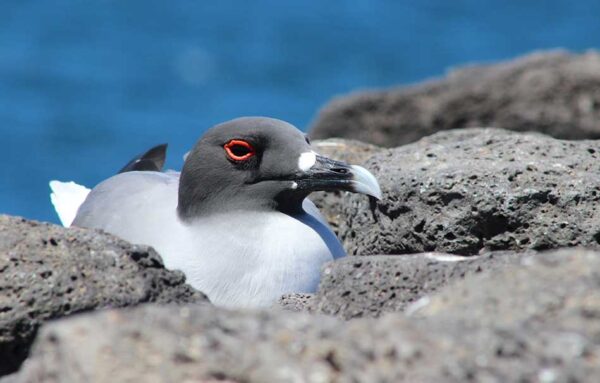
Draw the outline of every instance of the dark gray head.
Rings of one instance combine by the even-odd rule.
[[[180,178],[178,211],[182,218],[189,219],[206,214],[231,210],[276,210],[293,213],[301,210],[302,201],[309,193],[319,190],[345,190],[364,193],[380,199],[381,193],[374,177],[363,168],[331,160],[314,153],[305,135],[295,127],[281,120],[261,117],[244,117],[223,123],[208,130],[187,156]]]

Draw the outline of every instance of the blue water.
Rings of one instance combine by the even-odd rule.
[[[146,0],[62,1],[0,0],[0,137],[4,151],[0,182],[0,212],[57,222],[48,197],[49,179],[75,180],[90,187],[112,174],[137,153],[163,141],[170,143],[168,167],[180,168],[182,156],[208,126],[240,115],[266,115],[285,119],[306,130],[319,107],[333,96],[360,89],[411,83],[442,74],[449,68],[465,63],[505,59],[537,49],[562,47],[577,51],[600,47],[600,0],[493,1],[469,0],[406,1],[380,0],[351,0],[169,1]]]

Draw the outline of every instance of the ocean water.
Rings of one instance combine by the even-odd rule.
[[[210,1],[107,0],[65,1],[0,0],[0,138],[4,152],[0,181],[0,212],[57,223],[48,195],[50,179],[73,180],[91,187],[121,168],[132,156],[156,144],[169,142],[168,168],[180,169],[183,155],[209,126],[242,115],[263,115],[282,118],[305,130],[319,109],[329,98],[352,91],[411,83],[444,74],[447,69],[461,64],[506,59],[538,49],[565,48],[576,51],[600,47],[600,2],[595,0],[496,1],[456,0],[427,0],[415,2],[394,0]]]

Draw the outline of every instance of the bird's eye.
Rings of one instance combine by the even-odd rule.
[[[231,160],[238,161],[244,161],[250,158],[255,155],[255,151],[252,145],[246,141],[234,139],[225,144],[224,148],[227,155]]]

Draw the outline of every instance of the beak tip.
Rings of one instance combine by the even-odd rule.
[[[377,180],[373,174],[363,167],[355,165],[350,166],[354,177],[353,181],[354,191],[360,193],[368,195],[378,200],[382,200],[382,192],[379,184]]]
[[[381,201],[382,199],[382,193],[380,189],[378,189],[377,192],[370,194],[369,195],[374,198],[378,201]]]

